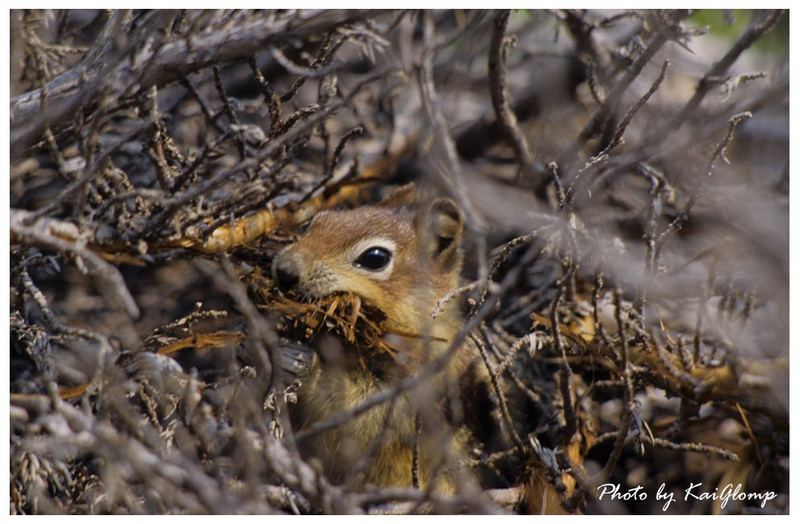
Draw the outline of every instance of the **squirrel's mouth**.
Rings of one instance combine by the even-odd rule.
[[[401,330],[389,325],[386,313],[366,302],[359,296],[351,292],[333,291],[321,297],[295,290],[282,291],[273,285],[270,279],[257,276],[255,281],[251,282],[251,289],[255,292],[258,308],[266,312],[276,313],[282,317],[277,329],[281,335],[299,341],[309,341],[321,332],[331,333],[341,338],[358,351],[377,352],[405,362],[418,356],[407,354],[404,343],[396,347],[392,340],[397,338],[408,339],[422,338],[421,335]]]
[[[379,327],[385,323],[386,316],[381,310],[364,302],[361,297],[351,292],[333,291],[322,293],[315,289],[311,290],[298,286],[285,290],[279,289],[274,280],[255,271],[251,276],[250,289],[254,292],[257,306],[261,310],[277,313],[294,326],[304,327],[315,331],[332,322],[347,334],[346,339],[353,339],[364,321],[372,331],[381,331]]]
[[[288,290],[279,290],[277,291],[283,300],[326,308],[338,297],[344,297],[351,295],[361,300],[361,298],[351,293],[340,291],[333,291],[325,293],[321,293],[314,291],[310,291],[300,288]]]
[[[370,304],[358,295],[351,292],[335,291],[321,296],[295,291],[281,293],[273,302],[276,310],[283,311],[297,319],[296,313],[303,317],[309,316],[335,320],[354,325],[362,318],[367,319],[376,324],[382,324],[386,319],[386,315],[378,308]]]
[[[294,292],[273,292],[267,293],[259,307],[263,310],[278,313],[282,318],[279,328],[282,334],[303,340],[309,340],[321,332],[332,333],[340,337],[353,347],[386,352],[392,354],[396,351],[385,342],[384,337],[387,332],[386,315],[377,308],[364,303],[359,296],[348,292],[333,292],[321,297]]]

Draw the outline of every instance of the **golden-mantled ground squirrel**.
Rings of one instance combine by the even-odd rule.
[[[303,379],[291,419],[299,430],[358,404],[418,370],[446,350],[462,324],[456,299],[433,320],[431,315],[438,301],[459,285],[463,255],[460,244],[463,222],[458,206],[450,199],[439,199],[417,208],[409,207],[414,188],[405,186],[393,192],[378,205],[349,210],[319,212],[303,235],[274,258],[273,275],[280,288],[313,300],[339,292],[350,292],[385,313],[387,330],[416,336],[390,336],[392,345],[401,349],[399,356],[372,355],[366,365],[358,352],[333,339],[317,341],[313,363]],[[419,453],[419,485],[446,492],[454,489],[454,464],[466,457],[469,438],[463,428],[466,421],[486,420],[492,408],[484,366],[476,349],[465,343],[442,374],[423,387],[370,410],[340,426],[301,441],[301,451],[320,460],[327,475],[335,482],[351,481],[359,485],[412,486],[412,464],[415,446]]]

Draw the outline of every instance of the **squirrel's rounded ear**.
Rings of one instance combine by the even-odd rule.
[[[421,211],[422,217],[418,215],[417,228],[424,249],[431,257],[434,262],[442,265],[445,270],[453,269],[461,260],[460,240],[463,229],[463,219],[458,205],[452,200],[448,198],[442,198],[433,201],[428,207]]]
[[[388,190],[382,197],[377,206],[382,207],[393,208],[408,207],[414,204],[416,199],[416,185],[412,182],[401,186],[396,186]]]

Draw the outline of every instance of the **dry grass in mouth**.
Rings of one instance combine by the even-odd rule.
[[[389,334],[409,338],[421,338],[421,335],[387,327],[385,314],[379,309],[363,302],[359,296],[346,292],[336,293],[309,301],[293,294],[285,294],[277,290],[272,281],[257,270],[248,277],[249,285],[256,295],[259,309],[276,313],[284,319],[281,328],[282,335],[304,341],[309,341],[322,331],[341,337],[348,345],[357,349],[361,354],[362,365],[366,365],[363,358],[383,354],[405,363],[409,358],[415,361],[419,361],[419,356],[403,349],[394,347],[387,342],[385,335]]]

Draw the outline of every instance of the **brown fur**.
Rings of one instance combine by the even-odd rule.
[[[388,357],[382,362],[371,362],[367,369],[357,360],[357,353],[341,346],[341,341],[323,340],[317,349],[320,354],[309,376],[303,381],[293,419],[302,428],[359,404],[375,393],[390,386],[446,350],[461,324],[456,301],[433,322],[430,317],[437,301],[458,286],[462,259],[460,244],[462,225],[459,210],[452,201],[440,199],[416,212],[404,207],[396,207],[410,192],[403,190],[387,197],[383,205],[344,211],[326,211],[317,215],[301,238],[278,255],[276,262],[292,268],[300,278],[294,289],[312,299],[343,291],[354,293],[386,314],[388,327],[401,332],[418,334],[422,337],[393,337],[391,343],[422,357],[402,365]],[[406,486],[411,484],[417,401],[440,412],[436,419],[440,434],[451,435],[444,446],[433,432],[420,438],[420,481],[425,487],[444,461],[441,449],[446,447],[457,456],[462,454],[460,440],[444,423],[443,401],[450,389],[467,375],[474,376],[475,351],[464,345],[443,375],[434,380],[427,397],[402,396],[395,401],[390,414],[389,403],[379,406],[341,426],[307,439],[303,451],[320,459],[327,474],[338,483],[345,480],[358,460],[365,456],[388,422],[388,429],[383,444],[365,471],[360,483],[381,486]],[[354,246],[376,236],[392,242],[396,245],[391,273],[383,281],[353,266]],[[452,477],[444,473],[435,482],[436,489],[452,490]]]

